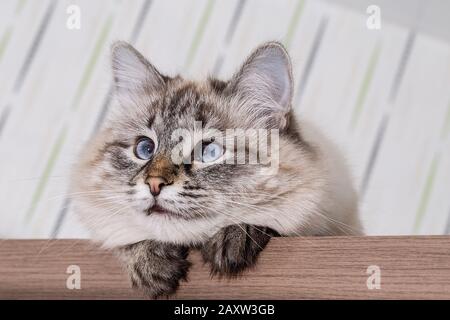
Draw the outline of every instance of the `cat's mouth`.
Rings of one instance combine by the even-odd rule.
[[[162,215],[166,214],[167,215],[177,215],[174,212],[166,209],[157,204],[155,204],[147,210],[147,215],[151,215],[155,214]]]

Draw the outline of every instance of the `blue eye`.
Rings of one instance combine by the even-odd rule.
[[[134,152],[136,156],[137,157],[142,160],[149,160],[153,155],[155,147],[155,144],[153,140],[147,137],[143,137],[139,139],[138,140],[135,147]]]
[[[211,162],[216,160],[221,156],[222,156],[224,151],[222,145],[221,145],[217,143],[209,143],[208,145],[204,146],[202,154],[202,162],[207,163],[207,162]]]

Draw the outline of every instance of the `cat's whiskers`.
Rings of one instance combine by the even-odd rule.
[[[59,255],[59,256],[61,255],[69,249],[74,247],[75,245],[81,241],[83,241],[83,239],[77,239],[73,241],[69,247],[67,247],[60,252]],[[107,218],[113,217],[121,213],[126,209],[128,209],[125,207],[118,210],[109,217]],[[96,227],[100,225],[100,223],[103,223],[103,220],[102,220],[98,222],[91,225],[94,227]],[[96,249],[98,249],[94,246],[91,246],[91,250]],[[50,247],[49,245],[47,248]],[[90,242],[89,243],[90,245]]]
[[[13,178],[6,180],[11,183],[17,182],[28,181],[39,180],[44,178],[43,176],[39,176],[40,177],[17,178]],[[50,179],[60,179],[65,178],[69,179],[71,177],[67,175],[65,176],[50,176],[45,178]]]
[[[223,203],[223,201],[224,201],[232,205],[244,206],[249,207],[255,209],[255,211],[262,211],[270,213],[272,213],[269,209],[252,204],[247,203],[239,202],[235,200],[227,199],[215,200],[217,199],[211,199],[209,200],[216,201],[216,203]],[[281,226],[282,226],[278,220],[273,216],[270,217],[274,218],[277,223]]]
[[[263,249],[253,237],[242,227],[241,223],[247,224],[249,224],[243,221],[239,221],[239,219],[227,213],[223,212],[216,211],[215,209],[212,209],[208,207],[205,207],[201,205],[198,205],[204,207],[205,209],[213,211],[219,214],[224,214],[230,218],[235,225],[239,226],[250,239],[262,250],[264,250]],[[268,234],[254,226],[257,230],[271,237],[272,236]]]
[[[98,216],[95,221],[96,222],[90,226],[95,227],[96,227],[100,225],[114,217],[122,213],[127,210],[132,210],[132,208],[128,206],[128,202],[124,202],[120,203],[113,203],[115,206],[115,208],[106,208],[108,209],[103,211],[108,215],[105,215],[99,219]],[[117,209],[117,206],[119,206],[119,209]]]
[[[48,249],[52,246],[53,242],[50,242],[55,239],[53,238],[49,238],[44,244],[38,252],[35,258],[36,259],[38,259],[43,252],[47,249]],[[104,199],[100,200],[94,201],[92,202],[95,203],[91,208],[92,209],[94,209],[104,205],[110,202],[110,200],[108,199]],[[76,243],[80,241],[80,239],[77,240],[73,242],[75,242],[72,246],[76,244]],[[69,206],[63,206],[63,209],[67,208]]]
[[[213,218],[209,217],[207,213],[212,211],[220,215],[222,214],[223,215],[224,214],[231,219],[232,223],[238,225],[249,237],[256,245],[262,249],[259,245],[241,225],[240,224],[242,223],[247,224],[249,224],[244,221],[243,220],[239,221],[240,219],[231,215],[227,213],[221,212],[210,207],[205,206],[199,203],[195,203],[195,207],[201,208],[205,210],[206,210],[206,212],[198,211],[196,212],[201,214],[203,218],[211,221],[212,219]],[[255,227],[257,230],[265,234],[266,235],[271,236],[263,231]]]
[[[98,203],[102,201],[105,201],[118,199],[122,199],[125,197],[122,195],[116,195],[116,196],[98,197],[100,198],[90,200],[89,203],[94,203],[92,204]],[[60,208],[61,210],[68,209],[71,205],[71,203],[67,203],[67,204],[63,206]]]
[[[47,239],[47,240],[38,252],[36,256],[35,255],[35,259],[39,259],[40,256],[43,252],[51,247],[53,243],[53,242],[51,241],[55,239]],[[72,247],[82,239],[79,239],[73,242],[71,246]],[[101,204],[92,206],[92,208],[96,208],[96,207],[104,205],[103,203]],[[116,214],[112,214],[111,217],[115,215]],[[99,224],[94,224],[94,226],[98,225]],[[103,221],[104,220],[100,221],[103,222]]]
[[[278,220],[277,217],[273,216],[273,212],[265,208],[259,207],[257,206],[244,203],[240,203],[235,201],[225,200],[226,201],[231,205],[236,204],[240,206],[252,207],[251,208],[255,211],[260,212],[264,212],[266,213],[277,222],[280,226],[280,227],[284,227],[283,226]],[[305,238],[306,240],[305,236],[301,235],[299,232],[295,231],[294,230],[294,235],[298,237]],[[286,218],[292,222],[296,222],[291,217],[287,216],[282,216],[285,218]],[[240,208],[238,207],[236,206],[236,208]],[[248,222],[244,222],[247,223],[248,225]]]
[[[89,208],[91,208],[92,209],[100,207],[104,205],[104,204],[99,202],[102,200],[95,200],[90,203],[96,204]],[[72,205],[71,203],[68,203],[66,204],[61,207],[60,206],[60,210],[65,210],[69,209]],[[112,200],[110,199],[105,199],[108,200]]]
[[[349,232],[348,231],[348,230],[354,233],[359,233],[359,230],[357,230],[349,225],[344,223],[341,221],[334,219],[330,217],[318,210],[317,209],[314,213],[326,219],[334,224],[338,224],[342,226],[335,226],[345,233]],[[256,195],[260,196],[262,195],[266,195],[273,198],[269,200],[279,199],[290,203],[294,205],[298,205],[298,202],[296,202],[290,198],[277,195],[268,193],[256,192],[252,193],[224,193],[222,194],[229,195],[238,195],[242,197],[244,196],[242,195]],[[347,231],[346,231],[341,227],[347,228]],[[267,199],[264,200],[267,201]]]
[[[81,197],[87,195],[94,195],[108,192],[115,193],[126,193],[125,189],[106,189],[102,190],[96,190],[79,192],[67,193],[60,194],[53,196],[50,197],[42,201],[51,201],[59,199],[68,197],[69,198]]]

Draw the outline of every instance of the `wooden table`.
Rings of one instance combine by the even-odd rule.
[[[184,282],[175,298],[182,299],[393,299],[401,298],[414,299],[450,299],[450,236],[403,236],[397,237],[332,237],[298,238],[273,238],[261,256],[257,267],[236,280],[211,279],[207,266],[203,265],[198,252],[192,252],[190,256],[193,266],[189,274],[189,282]],[[130,288],[130,284],[121,267],[111,253],[100,249],[86,240],[0,240],[0,298],[15,299],[141,299],[141,295]],[[79,266],[81,289],[68,289],[67,280]]]

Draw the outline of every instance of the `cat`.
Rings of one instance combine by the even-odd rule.
[[[71,188],[75,210],[82,223],[91,231],[93,240],[114,251],[124,264],[133,285],[152,298],[171,295],[177,290],[180,280],[186,280],[190,263],[187,259],[190,247],[200,250],[213,275],[233,277],[254,266],[260,253],[273,236],[360,235],[363,231],[358,216],[357,197],[345,162],[338,149],[318,130],[306,121],[297,119],[292,110],[293,80],[290,58],[284,46],[277,42],[264,43],[254,50],[235,74],[227,82],[210,77],[202,81],[185,80],[180,76],[170,77],[162,73],[131,45],[124,42],[118,42],[112,45],[112,67],[115,91],[115,102],[104,126],[84,147],[73,171]],[[183,129],[189,132],[215,130],[222,133],[231,128],[265,129],[278,134],[265,141],[271,149],[276,141],[277,167],[268,167],[268,163],[225,163],[221,158],[234,159],[234,153],[212,136],[189,143],[198,153],[192,157],[190,148],[185,159],[183,150],[174,153],[177,145],[185,143],[182,138],[173,140],[174,130]],[[175,161],[172,154],[178,154],[184,162]],[[255,149],[247,143],[244,150]]]

